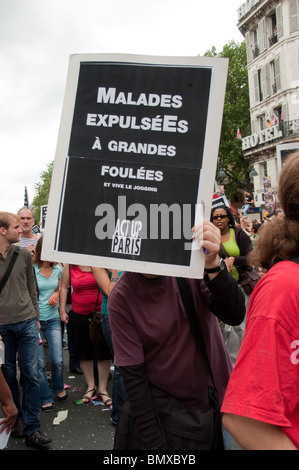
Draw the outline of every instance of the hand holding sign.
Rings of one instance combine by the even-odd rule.
[[[218,264],[219,258],[218,254],[220,249],[221,241],[221,233],[219,229],[215,225],[208,221],[204,221],[203,223],[196,226],[192,228],[193,236],[193,240],[196,240],[200,247],[204,248],[205,256],[205,267],[210,268],[214,267]]]

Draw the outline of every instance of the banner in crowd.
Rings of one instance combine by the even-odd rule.
[[[284,163],[288,156],[293,153],[299,150],[299,143],[297,142],[290,142],[292,143],[278,145],[277,148],[277,156],[278,168],[279,174],[281,171]]]
[[[89,54],[71,56],[65,96],[54,166],[44,234],[43,253],[44,259],[148,273],[202,277],[204,258],[201,249],[193,249],[191,227],[204,217],[209,220],[216,170],[228,63],[227,59],[209,58],[184,58]]]

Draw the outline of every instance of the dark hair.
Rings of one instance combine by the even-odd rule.
[[[298,183],[299,179],[299,151],[289,157],[283,166],[279,182],[279,198],[285,217],[283,218],[276,217],[269,223],[262,226],[259,231],[259,236],[256,243],[255,248],[249,255],[249,263],[255,265],[260,266],[265,269],[269,269],[277,262],[290,259],[299,253],[299,187]]]
[[[213,222],[213,217],[215,210],[220,209],[224,209],[229,219],[229,226],[234,227],[235,227],[236,223],[235,219],[230,208],[227,206],[223,204],[221,204],[213,207],[211,212],[210,221]]]
[[[37,264],[40,268],[44,260],[41,259],[41,255],[43,239],[43,235],[42,237],[41,235],[37,242],[35,249],[35,252],[33,258],[33,264]],[[57,263],[55,262],[50,262],[51,266],[53,266]]]
[[[254,220],[252,225],[254,233],[257,233],[260,228],[262,224],[262,223],[257,220]]]

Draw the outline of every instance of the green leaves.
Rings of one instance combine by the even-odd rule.
[[[242,148],[242,141],[237,138],[237,130],[240,129],[241,135],[245,136],[250,134],[250,113],[249,90],[246,49],[245,40],[240,45],[232,41],[223,47],[223,52],[217,53],[215,47],[205,53],[205,56],[228,58],[229,62],[228,78],[227,83],[219,153],[219,160],[222,168],[226,174],[225,187],[226,195],[229,199],[239,188],[251,190],[250,172],[251,164],[243,155]]]

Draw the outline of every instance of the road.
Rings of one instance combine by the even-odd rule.
[[[52,442],[48,447],[49,450],[111,450],[113,447],[115,428],[110,421],[110,410],[104,405],[81,404],[77,406],[73,403],[83,397],[86,387],[83,375],[75,375],[68,370],[68,351],[64,349],[65,369],[65,383],[71,387],[68,389],[69,401],[63,404],[55,401],[53,410],[49,412],[41,412],[40,417],[41,427],[41,431],[52,438]],[[26,446],[24,439],[15,439],[10,436],[6,450],[36,450]],[[58,425],[53,425],[54,419],[58,416],[58,412],[67,410],[67,418]],[[108,393],[111,394],[112,380],[108,381]]]

